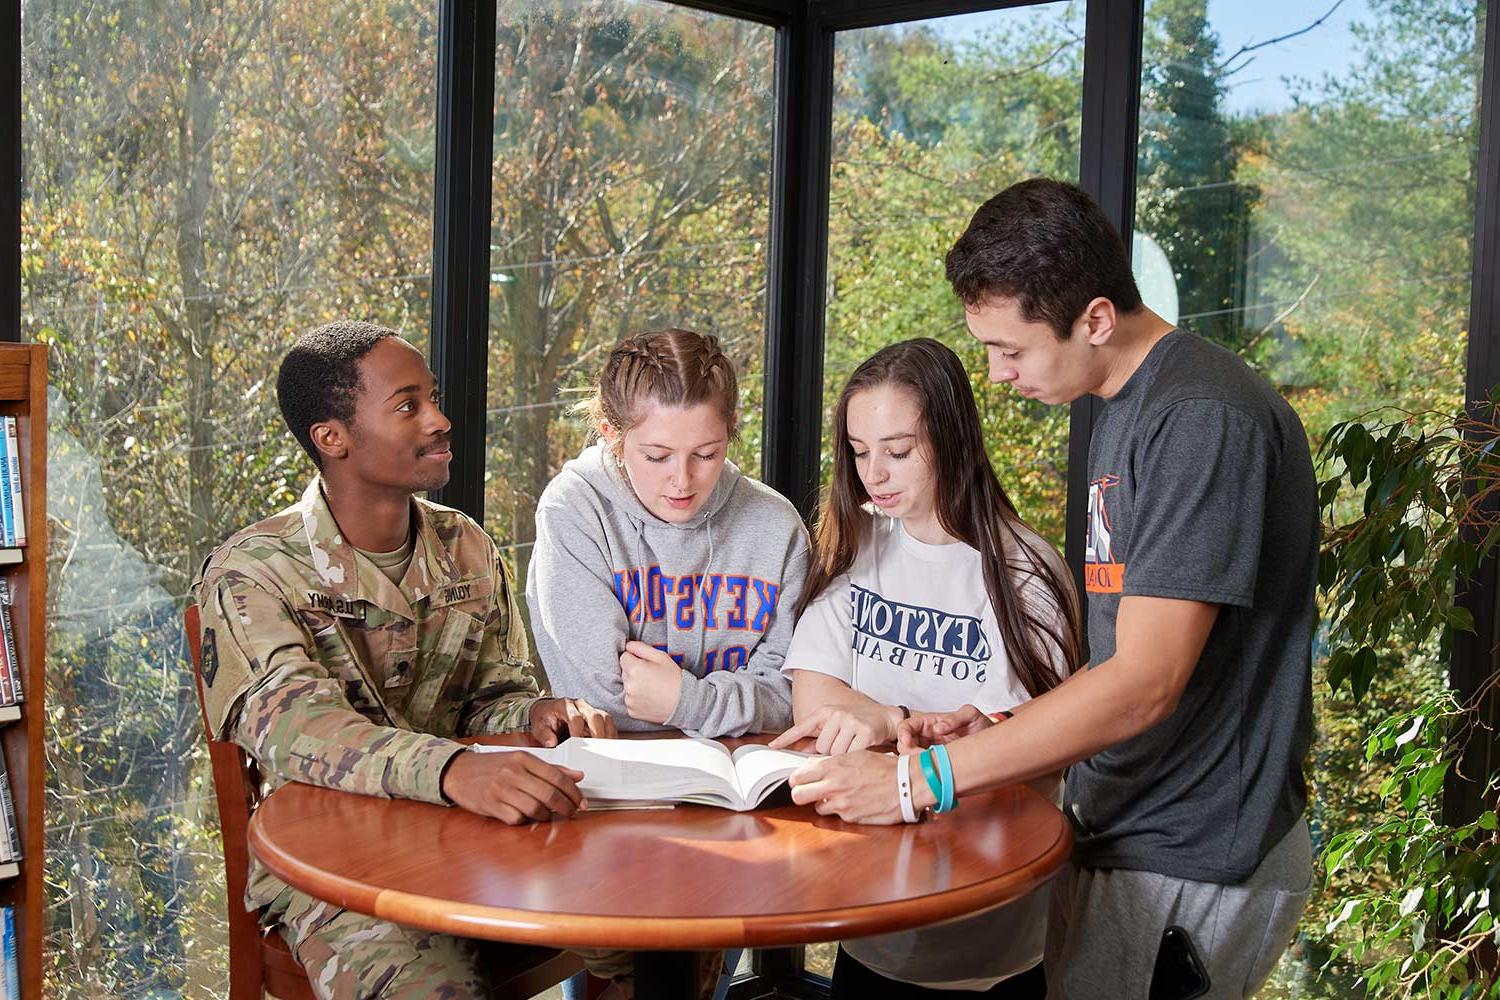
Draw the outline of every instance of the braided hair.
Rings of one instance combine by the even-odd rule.
[[[735,369],[715,337],[675,327],[632,335],[619,343],[610,354],[591,397],[581,405],[594,427],[606,422],[618,433],[613,447],[618,455],[625,433],[641,420],[644,408],[650,403],[673,407],[690,407],[705,403],[716,405],[732,439],[736,433],[738,393]]]

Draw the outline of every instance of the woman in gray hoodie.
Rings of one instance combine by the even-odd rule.
[[[526,592],[537,649],[555,695],[581,698],[611,713],[621,731],[670,728],[710,737],[781,731],[791,724],[790,684],[781,671],[806,573],[808,536],[794,507],[772,489],[742,474],[725,456],[736,429],[738,398],[735,372],[715,339],[677,328],[628,337],[611,352],[587,411],[600,440],[567,463],[542,494],[536,514],[536,534]]]

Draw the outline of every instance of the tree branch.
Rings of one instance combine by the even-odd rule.
[[[1245,64],[1232,70],[1227,69],[1231,63],[1244,55],[1308,33],[1324,24],[1343,4],[1345,0],[1337,0],[1326,12],[1315,20],[1302,28],[1262,42],[1248,44],[1241,47],[1215,67],[1214,76],[1226,76],[1243,69]]]

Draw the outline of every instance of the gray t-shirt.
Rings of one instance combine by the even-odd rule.
[[[1312,731],[1310,649],[1314,629],[1319,530],[1315,481],[1305,432],[1293,409],[1267,383],[1231,352],[1180,330],[1160,340],[1118,394],[1105,402],[1090,445],[1088,526],[1085,564],[1091,663],[1102,664],[1114,654],[1120,599],[1128,595],[1183,599],[1220,604],[1219,615],[1175,712],[1160,724],[1069,769],[1064,806],[1075,826],[1077,862],[1090,867],[1135,869],[1206,882],[1234,885],[1245,880],[1303,812],[1307,796],[1302,770]]]

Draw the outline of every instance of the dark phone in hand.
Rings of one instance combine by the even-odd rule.
[[[1204,995],[1210,987],[1210,981],[1205,968],[1186,930],[1177,926],[1170,926],[1164,932],[1157,956],[1149,993],[1150,1000],[1190,1000]]]

